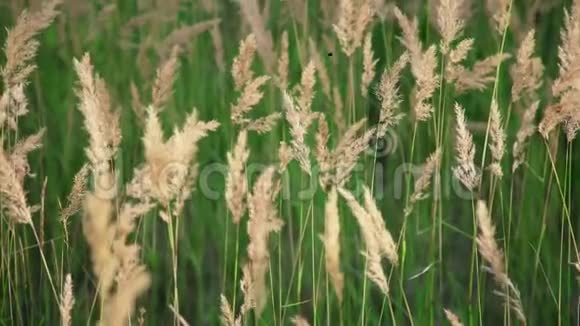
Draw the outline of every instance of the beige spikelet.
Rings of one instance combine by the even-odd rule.
[[[482,200],[478,200],[476,212],[480,232],[477,238],[477,242],[479,250],[483,258],[490,264],[490,268],[494,276],[499,283],[507,283],[507,275],[505,275],[504,262],[504,258],[502,250],[498,246],[495,240],[495,227],[492,222],[486,203]]]
[[[9,159],[13,166],[18,181],[21,183],[23,182],[25,177],[31,175],[31,169],[27,157],[28,154],[33,151],[40,148],[42,145],[42,139],[44,135],[46,128],[41,128],[37,133],[22,139],[19,139],[13,146],[10,154]]]
[[[287,31],[284,31],[281,38],[281,46],[280,53],[277,65],[278,76],[277,77],[278,86],[283,90],[287,89],[288,85],[289,58],[289,46],[288,35]]]
[[[155,108],[162,109],[163,107],[168,101],[172,95],[174,82],[176,77],[177,70],[179,69],[179,59],[178,57],[180,49],[178,46],[174,46],[168,59],[162,63],[157,70],[152,92],[152,104]]]
[[[355,5],[352,0],[340,0],[338,19],[337,23],[333,27],[341,46],[343,52],[349,57],[351,57],[355,50],[361,46],[366,29],[371,23],[374,16],[373,8],[369,2],[365,0]]]
[[[256,294],[250,263],[246,263],[242,268],[242,278],[240,281],[240,286],[243,296],[243,302],[240,311],[240,315],[245,316],[249,310],[256,308]]]
[[[310,324],[304,317],[297,315],[299,316],[294,316],[291,320],[291,321],[294,326],[310,326]]]
[[[461,8],[465,5],[463,0],[440,0],[439,5],[437,8],[437,26],[442,39],[440,46],[441,52],[444,56],[449,52],[451,43],[462,33],[465,23],[461,14]]]
[[[320,236],[324,244],[325,258],[325,265],[327,274],[329,275],[336,294],[340,302],[342,302],[344,281],[344,276],[340,268],[340,228],[338,204],[338,196],[336,188],[334,186],[328,193],[325,208],[325,223],[324,234]]]
[[[497,33],[503,35],[505,29],[509,26],[510,20],[510,0],[486,0],[486,8],[490,17],[492,18],[492,22]]]
[[[361,92],[362,96],[366,98],[367,96],[369,86],[374,78],[375,74],[375,68],[378,61],[374,59],[374,54],[372,50],[372,36],[370,32],[366,36],[364,41],[363,52],[363,72],[361,80]]]
[[[311,108],[312,101],[314,97],[314,88],[316,81],[316,67],[315,63],[312,59],[304,68],[302,72],[301,81],[299,85],[297,85],[295,90],[299,95],[297,102],[299,106],[301,111],[310,112]]]
[[[245,166],[249,155],[249,151],[247,147],[247,132],[243,129],[239,134],[236,144],[232,152],[227,153],[228,163],[228,172],[226,182],[226,189],[225,193],[226,203],[232,215],[233,222],[237,225],[247,209],[246,200],[248,189],[247,181],[245,173]]]
[[[405,51],[397,60],[390,69],[383,72],[376,94],[381,102],[381,109],[379,119],[379,124],[385,126],[385,128],[393,126],[401,119],[403,115],[397,111],[401,102],[398,85],[401,73],[406,66],[409,60],[409,55]]]
[[[411,57],[411,62],[415,61],[421,56],[422,50],[422,43],[419,38],[418,29],[418,22],[416,17],[412,20],[407,17],[399,8],[395,6],[393,12],[402,31],[402,37],[400,38],[401,42],[409,52]]]
[[[416,80],[413,102],[413,110],[415,119],[419,121],[427,121],[431,116],[434,109],[431,103],[429,103],[432,96],[439,83],[439,77],[437,73],[437,67],[436,46],[432,45],[427,50],[423,51],[421,42],[418,33],[418,23],[415,17],[412,21],[406,16],[395,6],[394,13],[403,32],[401,40],[402,43],[410,54],[410,58],[411,70]]]
[[[116,154],[121,140],[121,132],[119,124],[119,115],[111,109],[110,99],[104,82],[98,75],[93,72],[93,68],[89,55],[85,54],[81,61],[74,60],[74,64],[79,80],[79,87],[76,92],[80,100],[79,109],[83,115],[85,127],[89,135],[89,147],[85,150],[91,163],[92,169],[95,175],[96,186],[95,190],[99,196],[110,197],[116,196],[110,191],[115,188],[113,185],[114,181],[110,170],[111,162]]]
[[[26,194],[22,185],[19,181],[16,173],[12,164],[1,146],[0,147],[0,199],[3,211],[6,215],[11,223],[32,223],[31,210],[27,203]]]
[[[462,61],[466,59],[469,52],[473,47],[475,40],[472,38],[467,38],[462,40],[454,47],[453,47],[449,53],[448,59],[449,59],[448,65],[449,65],[446,69],[446,78],[453,76],[455,69],[462,69],[460,68],[456,68]]]
[[[483,200],[478,200],[477,204],[476,213],[479,228],[480,232],[477,238],[477,242],[479,251],[484,260],[490,264],[490,270],[493,275],[496,282],[501,289],[495,293],[504,299],[504,304],[513,311],[517,318],[525,325],[526,321],[521,301],[519,292],[506,273],[504,265],[504,254],[497,244],[495,238],[495,226],[494,226],[486,204]]]
[[[87,190],[87,184],[88,178],[90,171],[89,165],[85,164],[81,168],[74,177],[73,181],[73,185],[71,190],[67,198],[67,206],[61,210],[60,215],[61,220],[63,224],[66,224],[69,218],[76,213],[82,209],[83,200]]]
[[[521,97],[526,96],[532,97],[542,84],[542,80],[544,69],[541,59],[538,57],[534,57],[534,49],[536,44],[535,35],[535,30],[531,29],[520,44],[517,51],[516,61],[510,70],[510,74],[513,82],[512,91],[511,89],[512,102],[518,101]]]
[[[236,124],[242,125],[250,122],[251,120],[243,116],[253,109],[253,107],[259,103],[263,97],[263,93],[259,89],[271,78],[267,76],[261,76],[254,79],[247,83],[243,90],[241,95],[236,104],[232,106],[232,121]]]
[[[456,153],[456,158],[458,165],[453,168],[453,172],[456,178],[468,189],[472,192],[479,184],[481,175],[476,169],[474,162],[475,154],[475,145],[474,145],[471,133],[467,130],[464,112],[463,108],[457,103],[455,105],[455,111],[457,119],[456,128],[456,142],[455,146],[457,154]]]
[[[269,132],[275,125],[278,120],[282,115],[277,112],[273,113],[267,116],[256,119],[248,118],[247,114],[263,99],[264,93],[259,89],[271,78],[267,76],[260,76],[246,83],[239,98],[236,103],[231,106],[231,118],[233,123],[249,130],[253,130],[262,133]]]
[[[102,310],[100,324],[109,325],[127,325],[135,309],[135,302],[148,288],[150,284],[150,277],[144,265],[140,264],[139,255],[139,246],[135,244],[126,244],[128,235],[134,231],[135,225],[134,220],[139,216],[144,214],[153,207],[149,204],[139,204],[135,206],[126,204],[121,210],[116,222],[113,222],[113,207],[112,200],[98,197],[93,194],[88,194],[85,203],[85,216],[83,220],[83,231],[91,252],[91,257],[93,265],[93,270],[98,280],[99,297],[101,298]]]
[[[439,167],[441,161],[441,157],[442,153],[441,148],[439,148],[429,156],[422,169],[422,172],[420,176],[415,182],[414,186],[414,190],[409,200],[409,204],[407,208],[405,208],[405,216],[409,216],[413,210],[414,204],[421,200],[425,199],[428,196],[424,193],[430,185],[432,177]]]
[[[499,53],[478,61],[470,68],[464,66],[460,64],[449,64],[446,68],[446,77],[447,81],[454,84],[457,92],[462,93],[471,90],[484,90],[487,86],[495,81],[495,74],[498,66],[504,61],[510,57],[510,55],[505,53]]]
[[[385,256],[390,262],[392,264],[396,266],[398,265],[398,257],[396,245],[390,233],[386,227],[384,221],[382,214],[378,208],[370,190],[367,186],[363,186],[364,194],[364,202],[366,211],[369,213],[373,226],[376,238],[379,244],[381,250],[381,254]]]
[[[116,292],[109,302],[103,308],[105,314],[110,316],[112,321],[110,324],[115,324],[114,320],[122,321],[126,321],[128,316],[132,315],[136,308],[135,304],[138,298],[148,289],[151,282],[150,275],[140,260],[140,245],[127,243],[129,235],[135,231],[136,224],[136,220],[149,212],[155,205],[150,202],[140,202],[136,203],[124,202],[121,207],[117,217],[116,230],[116,238],[113,242],[113,253],[116,255],[120,265],[115,278],[116,282]]]
[[[244,85],[253,79],[253,72],[251,68],[255,56],[256,48],[256,42],[255,37],[252,33],[243,40],[240,43],[238,56],[234,59],[232,67],[232,75],[236,86],[236,90],[240,91]]]
[[[539,101],[535,101],[525,112],[522,119],[521,124],[516,136],[516,140],[514,143],[512,152],[513,156],[512,172],[515,172],[520,165],[524,163],[525,159],[527,143],[528,143],[529,139],[536,131],[536,127],[534,123],[535,118],[539,105]]]
[[[490,134],[490,141],[488,144],[490,149],[491,155],[493,161],[488,167],[494,176],[500,178],[504,175],[501,167],[501,161],[505,152],[505,143],[506,135],[504,130],[501,125],[502,122],[498,104],[494,98],[491,103],[489,132]]]
[[[278,170],[279,174],[281,174],[286,170],[287,166],[293,158],[293,156],[292,149],[288,146],[286,142],[282,141],[279,146],[278,151],[279,164]]]
[[[498,66],[510,56],[504,53],[499,53],[478,61],[470,68],[463,65],[462,61],[466,59],[469,52],[473,47],[474,43],[474,39],[469,38],[455,41],[460,38],[462,32],[465,25],[464,19],[462,19],[461,8],[466,6],[464,1],[441,0],[438,10],[438,27],[442,37],[440,47],[442,54],[446,57],[445,74],[445,78],[448,83],[454,84],[457,92],[460,93],[470,90],[482,90],[495,80],[495,73]]]
[[[459,318],[456,314],[451,311],[447,309],[444,309],[444,312],[447,319],[451,325],[452,326],[463,326]]]
[[[226,297],[222,294],[220,296],[220,309],[221,311],[220,320],[223,326],[241,326],[241,318],[235,318],[233,310]]]
[[[252,32],[255,36],[256,44],[258,52],[268,72],[273,73],[274,64],[276,63],[274,50],[271,33],[266,28],[266,22],[260,8],[259,2],[256,0],[240,0],[239,2],[242,15],[247,23],[250,25]]]
[[[349,179],[359,159],[364,152],[370,148],[372,141],[381,136],[382,132],[377,131],[375,128],[371,128],[365,131],[361,134],[360,132],[365,125],[366,119],[363,118],[349,128],[342,136],[333,153],[334,168],[336,169],[334,177],[334,181],[336,185],[343,186]]]
[[[436,46],[432,45],[416,60],[411,61],[411,70],[416,80],[413,109],[415,118],[419,121],[425,121],[429,120],[434,110],[433,106],[430,102],[431,97],[439,85],[439,75],[436,73],[437,69]]]
[[[243,274],[250,274],[242,278],[247,280],[249,290],[245,298],[251,308],[253,308],[258,318],[261,314],[268,299],[266,277],[269,267],[269,257],[268,240],[271,232],[278,232],[284,224],[282,220],[278,218],[278,211],[275,205],[275,198],[277,194],[274,190],[274,175],[276,170],[274,166],[270,166],[260,175],[253,188],[252,193],[248,195],[248,201],[249,219],[247,227],[247,231],[250,239],[247,250],[249,261],[246,267],[248,271]]]
[[[9,128],[13,130],[17,130],[17,117],[24,115],[28,112],[28,102],[24,94],[24,84],[19,84],[11,89],[7,89],[1,94],[0,99],[0,126],[4,127],[5,125]]]
[[[371,281],[377,285],[384,295],[388,295],[389,291],[388,283],[381,264],[382,257],[387,257],[391,264],[398,265],[398,256],[396,250],[396,246],[390,233],[386,228],[382,217],[373,199],[369,189],[365,186],[365,207],[361,206],[356,200],[352,194],[345,189],[339,188],[339,192],[346,201],[358,223],[360,227],[363,238],[365,242],[366,248],[363,254],[367,260],[367,268],[365,272]]]
[[[146,111],[145,113],[146,106],[142,102],[140,93],[135,83],[136,82],[131,82],[130,86],[131,98],[131,108],[135,114],[138,119],[138,121],[141,125],[144,123],[145,119]]]
[[[312,174],[312,167],[310,161],[310,149],[306,143],[306,136],[308,132],[308,129],[317,115],[309,110],[310,108],[312,97],[306,93],[302,92],[300,98],[296,102],[288,93],[284,92],[284,109],[286,113],[286,119],[290,127],[290,133],[292,136],[292,143],[291,141],[293,157],[298,161],[303,171],[308,174]]]
[[[70,326],[72,319],[71,313],[75,300],[73,290],[73,282],[70,273],[66,275],[63,289],[60,300],[59,307],[61,318],[61,326]]]
[[[188,172],[183,183],[181,184],[181,188],[178,189],[175,200],[174,211],[172,212],[174,216],[181,216],[186,202],[189,198],[196,187],[197,176],[198,172],[198,162],[193,163]]]
[[[97,198],[91,194],[87,194],[85,202],[85,215],[83,221],[83,229],[85,237],[91,251],[91,258],[93,266],[93,270],[99,281],[98,283],[99,295],[103,297],[103,301],[108,299],[110,290],[114,283],[115,272],[118,267],[118,263],[110,249],[111,244],[114,236],[114,226],[111,225],[112,213],[113,208],[109,200]]]
[[[318,128],[316,136],[316,141],[315,156],[318,164],[319,172],[319,181],[321,186],[325,189],[331,185],[333,180],[333,167],[334,163],[333,160],[332,155],[328,148],[329,132],[328,125],[326,121],[325,115],[321,113],[318,118]]]
[[[368,149],[372,141],[382,134],[380,130],[382,124],[376,128],[372,128],[361,134],[361,130],[365,125],[366,119],[361,119],[344,132],[334,150],[329,150],[327,146],[328,134],[328,128],[325,119],[323,115],[319,115],[319,130],[316,137],[317,145],[317,154],[316,158],[320,167],[319,176],[319,180],[324,189],[332,185],[343,186],[349,179],[353,170],[356,166],[358,160],[364,151]]]
[[[29,206],[27,199],[24,182],[26,177],[32,174],[27,158],[28,153],[41,147],[42,138],[45,130],[43,127],[38,133],[17,141],[13,146],[10,154],[6,152],[2,145],[2,139],[0,139],[0,209],[8,219],[11,224],[24,223],[32,223],[32,218],[31,214],[35,211],[37,206]]]
[[[144,201],[154,198],[165,206],[171,201],[179,197],[191,174],[197,172],[193,171],[196,167],[196,158],[198,147],[198,142],[220,126],[216,121],[201,121],[195,108],[186,118],[184,125],[180,128],[175,128],[172,136],[165,140],[157,112],[151,105],[146,112],[148,113],[143,140],[145,151],[145,163],[136,169],[133,178],[127,187],[127,194],[134,198]]]
[[[561,44],[558,49],[559,67],[559,76],[554,82],[552,89],[554,95],[560,95],[569,89],[577,78],[578,78],[577,73],[578,68],[576,59],[580,56],[578,51],[580,47],[577,42],[580,38],[580,27],[577,22],[580,15],[580,3],[574,1],[570,11],[565,10],[564,26],[561,32]]]
[[[25,84],[28,77],[36,68],[33,62],[40,43],[33,38],[40,32],[48,27],[59,13],[56,9],[58,5],[63,1],[60,0],[45,1],[40,11],[32,12],[24,10],[19,16],[14,27],[8,30],[4,47],[4,51],[6,56],[6,62],[0,71],[3,79],[5,90],[9,90],[19,84]]]
[[[282,113],[276,112],[263,117],[258,118],[251,121],[246,127],[248,130],[255,131],[259,134],[264,134],[269,132],[273,130],[282,116]]]
[[[580,2],[574,1],[570,12],[565,11],[565,17],[563,30],[561,32],[561,44],[558,49],[559,65],[559,75],[552,85],[552,92],[554,96],[559,98],[559,100],[545,109],[543,117],[538,127],[538,131],[546,138],[558,125],[562,124],[568,140],[570,143],[575,137],[577,132],[580,128],[580,110],[578,110],[578,95],[580,92],[577,87],[580,76],[579,72],[580,68],[578,64],[580,57],[580,26],[578,22],[580,18]]]
[[[385,295],[389,294],[389,289],[386,277],[381,266],[381,255],[379,245],[375,235],[374,225],[368,213],[356,200],[352,194],[344,190],[339,189],[343,197],[346,201],[358,223],[365,243],[365,249],[362,253],[367,259],[365,274],[370,278]]]

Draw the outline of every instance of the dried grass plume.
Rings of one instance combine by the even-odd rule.
[[[477,238],[478,249],[481,255],[486,262],[490,264],[490,270],[493,275],[496,282],[500,289],[496,294],[504,299],[505,305],[512,310],[518,319],[525,325],[526,319],[524,314],[519,292],[506,273],[504,265],[504,254],[497,244],[495,238],[495,226],[494,226],[486,204],[482,199],[477,202],[476,214],[480,232]]]
[[[63,289],[60,300],[59,307],[60,312],[61,316],[61,326],[70,326],[72,319],[71,312],[75,301],[73,289],[73,282],[70,273],[66,275]]]
[[[455,111],[457,119],[456,126],[456,137],[455,146],[457,154],[456,153],[456,158],[458,165],[453,168],[453,172],[455,176],[468,190],[472,191],[479,186],[481,175],[477,170],[474,162],[475,154],[475,145],[473,141],[471,133],[467,129],[465,117],[463,108],[457,103],[455,105]]]
[[[340,267],[340,226],[338,204],[338,194],[336,189],[334,186],[328,193],[325,208],[325,221],[324,234],[320,236],[324,244],[325,258],[325,265],[327,274],[329,275],[336,294],[340,302],[342,303],[344,282],[344,276]]]

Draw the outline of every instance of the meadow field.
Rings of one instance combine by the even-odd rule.
[[[576,238],[580,233],[580,149],[575,135],[580,127],[580,0],[0,0],[0,247],[0,325],[430,325],[580,325],[580,254]]]

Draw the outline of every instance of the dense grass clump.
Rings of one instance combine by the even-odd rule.
[[[0,64],[0,324],[221,325],[573,325],[580,321],[579,185],[575,182],[580,165],[576,135],[580,125],[580,1],[455,0],[411,1],[357,0],[250,0],[228,1],[198,0],[75,0],[13,1],[0,2],[0,42],[4,44]]]

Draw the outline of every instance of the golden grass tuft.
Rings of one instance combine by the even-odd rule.
[[[173,84],[176,77],[176,73],[179,68],[179,57],[180,48],[176,44],[171,51],[171,54],[168,59],[161,64],[157,70],[152,92],[152,106],[161,110],[173,94]]]
[[[2,204],[2,210],[6,215],[11,223],[21,223],[28,224],[32,223],[31,209],[28,205],[25,191],[24,190],[23,185],[18,179],[18,177],[13,165],[2,147],[0,145],[0,197]]]
[[[414,205],[419,201],[427,198],[427,194],[425,194],[431,183],[431,179],[434,175],[437,181],[438,179],[438,171],[440,164],[441,160],[442,152],[441,148],[439,148],[429,156],[424,165],[420,176],[415,182],[414,186],[414,190],[409,200],[409,205],[405,208],[404,212],[405,216],[409,216],[412,212]]]
[[[83,231],[91,252],[91,257],[93,265],[93,269],[98,281],[98,292],[100,299],[102,312],[100,322],[107,325],[126,325],[135,309],[135,300],[148,289],[150,282],[150,275],[139,261],[139,246],[135,244],[126,244],[127,237],[134,229],[134,218],[148,210],[150,206],[140,210],[123,210],[117,221],[113,221],[113,205],[111,199],[99,198],[92,193],[86,195],[85,210],[85,216],[83,220]]]
[[[36,68],[35,64],[31,62],[35,57],[40,43],[33,38],[44,29],[51,25],[55,18],[59,13],[56,9],[62,1],[60,0],[54,0],[45,2],[40,10],[35,12],[23,11],[18,18],[14,27],[8,31],[5,43],[4,50],[6,57],[6,61],[1,71],[5,89],[9,90],[17,85],[26,83],[26,79]]]
[[[238,56],[234,60],[232,67],[232,75],[236,86],[236,90],[240,91],[244,85],[246,85],[249,81],[253,79],[253,72],[251,67],[255,56],[256,46],[256,40],[254,35],[250,33],[245,39],[240,42],[239,51]]]
[[[240,326],[242,325],[241,320],[241,318],[235,318],[234,313],[234,312],[226,297],[222,294],[220,296],[220,309],[221,311],[220,320],[223,326]]]
[[[451,326],[463,326],[459,318],[456,314],[451,311],[447,309],[444,309],[444,313]]]
[[[386,257],[392,265],[398,266],[398,256],[395,243],[389,231],[386,229],[383,218],[373,199],[369,189],[365,186],[364,191],[364,207],[359,204],[351,193],[343,188],[339,188],[339,192],[346,201],[359,225],[366,247],[363,253],[367,260],[365,273],[374,284],[382,291],[384,295],[389,295],[389,290],[388,283],[381,264],[382,258]]]
[[[96,191],[99,196],[115,196],[115,194],[106,193],[111,190],[113,181],[110,173],[110,163],[118,149],[121,141],[121,132],[119,124],[119,115],[111,109],[110,98],[104,81],[98,75],[94,73],[89,54],[85,54],[81,61],[74,59],[74,64],[79,80],[79,87],[77,90],[77,95],[80,99],[79,108],[84,117],[85,128],[89,135],[89,146],[86,151],[93,170],[96,175],[96,180],[97,186]]]
[[[501,161],[505,152],[505,148],[506,136],[505,131],[502,126],[502,122],[501,115],[497,101],[493,99],[491,104],[489,134],[490,132],[490,141],[488,144],[491,154],[493,161],[488,167],[494,176],[498,178],[503,178],[503,172],[501,166]]]
[[[340,302],[342,302],[343,297],[344,277],[340,267],[340,225],[338,203],[338,194],[336,188],[332,187],[328,193],[325,208],[325,214],[324,233],[320,236],[324,244],[325,260],[325,266],[327,274],[329,275],[335,292]]]
[[[457,154],[456,158],[458,165],[453,168],[453,172],[455,176],[468,190],[472,191],[479,186],[481,175],[477,170],[474,163],[475,153],[475,147],[471,133],[468,130],[466,126],[466,122],[463,108],[457,103],[455,105],[455,111],[457,120],[456,127],[456,139],[455,146]]]
[[[85,164],[81,168],[76,174],[73,180],[73,185],[71,190],[67,198],[67,206],[61,210],[60,215],[61,220],[65,225],[69,218],[81,210],[87,189],[87,183],[90,171],[89,165]]]
[[[520,127],[516,135],[516,140],[513,145],[512,155],[513,154],[512,172],[516,171],[518,167],[524,163],[525,159],[527,143],[529,142],[529,138],[535,133],[537,129],[534,123],[535,118],[539,105],[539,101],[536,101],[525,111],[522,120]]]
[[[273,165],[263,171],[254,185],[252,193],[248,195],[248,203],[249,219],[247,227],[247,231],[250,240],[247,250],[249,260],[244,268],[243,279],[247,285],[245,295],[245,299],[248,307],[253,309],[259,318],[265,306],[268,297],[266,279],[266,274],[269,268],[269,256],[268,241],[270,233],[279,231],[285,223],[278,216],[277,208],[275,206],[275,201],[277,194],[274,190],[274,178],[276,169]],[[242,311],[247,310],[242,307]]]
[[[366,98],[368,92],[369,86],[373,80],[375,75],[375,70],[378,59],[376,61],[374,58],[374,54],[372,50],[372,35],[369,31],[366,36],[364,41],[363,52],[363,73],[361,79],[361,92],[362,96]]]
[[[70,326],[72,321],[71,311],[75,302],[72,278],[70,274],[66,274],[65,280],[63,288],[60,299],[59,308],[61,316],[61,326]]]
[[[555,80],[552,86],[552,92],[554,96],[559,98],[559,100],[545,109],[543,117],[538,127],[538,131],[547,139],[550,132],[557,126],[562,124],[569,143],[575,138],[577,132],[580,127],[580,112],[578,109],[578,97],[579,91],[577,85],[580,76],[578,63],[580,51],[580,26],[578,22],[580,19],[580,3],[576,1],[572,5],[571,12],[565,10],[565,15],[563,31],[561,31],[561,44],[558,49],[559,65],[559,76]]]
[[[353,0],[340,0],[339,8],[338,21],[333,27],[339,41],[342,50],[348,57],[352,56],[356,49],[362,45],[364,35],[366,30],[371,23],[374,17],[373,7],[368,0],[362,1],[362,3],[353,4]]]
[[[248,187],[245,172],[245,166],[249,155],[249,151],[247,147],[247,132],[243,130],[238,134],[238,138],[235,146],[233,150],[227,154],[228,162],[228,172],[226,180],[226,186],[225,197],[227,206],[232,216],[233,222],[238,225],[247,208],[246,199],[248,191]]]
[[[496,243],[495,236],[495,226],[494,226],[486,204],[483,200],[478,200],[477,204],[476,213],[479,228],[480,232],[477,238],[477,242],[479,251],[484,260],[490,264],[490,270],[497,284],[501,290],[495,293],[504,299],[505,305],[514,312],[517,318],[525,325],[526,321],[521,301],[519,292],[506,273],[504,263],[505,258],[503,252]]]
[[[259,0],[240,0],[239,2],[242,15],[247,23],[249,24],[252,32],[255,37],[257,50],[268,72],[272,73],[276,61],[271,33],[266,28],[266,22],[260,8]]]
[[[510,75],[513,81],[512,91],[511,89],[512,102],[516,102],[521,98],[527,96],[532,97],[535,92],[541,87],[543,82],[542,79],[544,71],[544,67],[540,58],[533,56],[536,44],[535,35],[535,30],[531,29],[527,34],[518,47],[516,57],[516,61],[510,70]]]
[[[197,143],[219,127],[219,123],[215,121],[204,122],[199,120],[197,111],[195,109],[188,115],[182,129],[175,129],[172,136],[165,140],[157,112],[152,106],[147,109],[147,118],[143,140],[146,162],[135,170],[134,177],[127,187],[127,192],[132,197],[144,201],[155,199],[165,206],[178,197],[183,190],[183,186],[187,183],[189,177],[196,174],[196,156],[198,148]]]
[[[289,50],[288,31],[283,31],[281,38],[281,47],[279,56],[277,64],[277,70],[278,72],[277,77],[277,81],[278,85],[282,90],[286,90],[288,86],[289,61]]]
[[[294,326],[310,326],[310,324],[304,317],[297,315],[299,316],[296,316],[292,317],[291,321]]]

